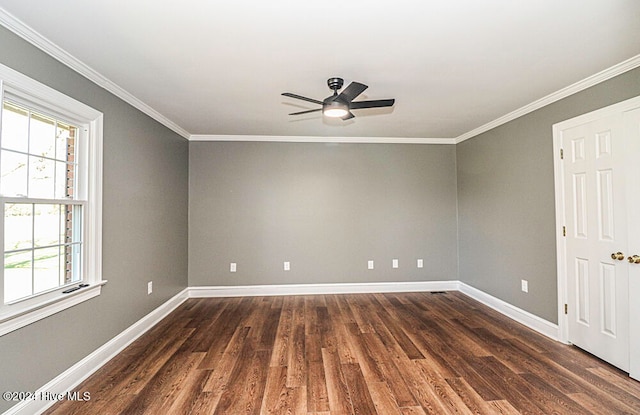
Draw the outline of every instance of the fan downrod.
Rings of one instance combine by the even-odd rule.
[[[334,93],[338,91],[337,90],[341,89],[344,83],[343,79],[338,77],[334,77],[328,79],[327,83],[330,89],[334,91]]]

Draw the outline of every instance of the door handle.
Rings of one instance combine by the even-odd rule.
[[[611,254],[611,258],[615,260],[620,260],[620,261],[624,260],[625,255],[621,252],[616,252],[618,253],[613,253]]]
[[[629,263],[631,263],[640,264],[640,256],[638,255],[632,255],[634,256],[630,256],[627,258]]]

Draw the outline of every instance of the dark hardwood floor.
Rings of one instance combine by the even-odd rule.
[[[640,414],[640,383],[629,378],[626,374],[576,348],[552,341],[518,324],[458,292],[418,293],[191,299],[84,382],[75,391],[90,392],[91,400],[82,402],[63,401],[45,413],[50,415],[91,414],[211,414],[374,415],[467,414]]]

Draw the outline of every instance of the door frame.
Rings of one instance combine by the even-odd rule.
[[[566,226],[564,180],[564,168],[561,157],[562,145],[562,131],[566,129],[597,120],[604,117],[634,109],[640,107],[640,96],[639,96],[557,123],[552,126],[553,136],[554,177],[555,193],[556,235],[557,265],[558,317],[558,340],[563,343],[569,344],[569,327],[568,316],[564,312],[565,306],[568,302],[568,287],[566,263],[567,256],[566,251],[566,238],[563,234],[563,227]],[[633,373],[634,364],[631,364],[631,377],[639,378],[640,373]]]

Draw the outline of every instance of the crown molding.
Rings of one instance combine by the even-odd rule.
[[[640,66],[640,54],[562,89],[454,138],[414,138],[392,137],[333,137],[311,136],[264,136],[242,135],[206,135],[192,134],[116,84],[43,36],[0,7],[0,24],[17,35],[72,69],[183,137],[191,141],[254,141],[277,142],[314,142],[337,143],[385,143],[408,144],[456,144],[474,137],[522,116],[593,86]]]
[[[492,121],[457,137],[454,139],[456,144],[476,136],[546,106],[569,96],[575,94],[640,66],[640,54],[584,79],[546,96]]]
[[[267,135],[263,136],[255,135],[194,135],[189,136],[189,141],[235,141],[268,142],[286,142],[309,143],[380,143],[403,144],[439,144],[454,145],[456,143],[454,138],[414,138],[392,137],[337,137],[315,136],[271,136]]]
[[[189,139],[190,133],[121,87],[79,60],[66,51],[55,44],[9,13],[0,7],[0,24],[12,32],[43,51],[49,55],[93,82],[131,105],[152,118],[183,137]]]

